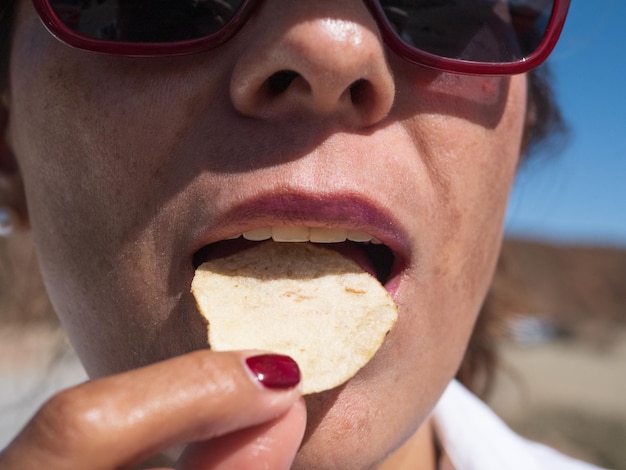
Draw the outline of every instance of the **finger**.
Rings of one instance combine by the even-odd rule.
[[[131,465],[163,449],[182,443],[206,440],[271,420],[286,412],[301,395],[293,386],[300,378],[294,362],[281,356],[287,362],[256,361],[253,372],[247,364],[252,353],[217,353],[204,350],[192,353],[130,372],[89,382],[62,392],[48,401],[0,457],[0,469],[17,468],[26,470],[46,468],[50,470],[97,469],[106,470]],[[270,374],[265,376],[266,387],[260,383],[257,375],[265,367]]]
[[[220,437],[207,442],[190,445],[179,461],[177,468],[181,470],[255,470],[261,468],[280,470],[286,470],[290,468],[304,434],[306,422],[306,409],[303,399],[297,402],[284,414],[270,422]]]

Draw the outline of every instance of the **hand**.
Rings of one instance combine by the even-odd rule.
[[[306,418],[304,403],[291,375],[286,382],[277,383],[266,375],[265,386],[260,382],[256,373],[265,363],[248,365],[252,353],[198,351],[132,371],[88,382],[61,392],[47,402],[0,456],[0,470],[74,470],[95,469],[107,470],[131,467],[173,446],[189,443],[177,466],[180,470],[282,468],[289,468],[303,436]]]

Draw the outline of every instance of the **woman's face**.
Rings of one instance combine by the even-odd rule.
[[[233,40],[210,52],[185,57],[144,59],[103,56],[74,50],[56,41],[43,27],[28,0],[22,0],[17,17],[9,87],[5,95],[9,116],[7,137],[23,177],[32,229],[49,295],[89,374],[95,377],[122,371],[205,346],[206,331],[189,290],[194,270],[193,255],[204,246],[259,227],[324,227],[366,231],[394,249],[396,266],[386,285],[399,307],[399,319],[375,358],[345,386],[308,399],[308,432],[297,462],[306,468],[308,459],[321,466],[326,459],[342,469],[374,462],[402,443],[423,422],[459,364],[489,283],[497,256],[507,195],[517,164],[526,103],[525,76],[491,78],[449,75],[406,63],[387,50],[363,1],[313,2],[266,0]]]

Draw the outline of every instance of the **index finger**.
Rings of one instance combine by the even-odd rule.
[[[195,352],[122,374],[92,381],[69,389],[55,396],[46,403],[7,449],[0,460],[0,468],[67,470],[90,468],[106,470],[136,463],[153,454],[177,444],[208,439],[269,421],[286,412],[300,396],[293,379],[278,383],[279,388],[269,388],[261,384],[247,364],[252,353],[237,352],[219,353],[204,350]],[[289,367],[290,359],[280,356],[284,361],[283,366]]]

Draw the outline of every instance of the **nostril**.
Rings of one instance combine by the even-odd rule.
[[[278,95],[282,93],[287,90],[290,85],[299,75],[297,72],[290,70],[283,70],[273,74],[268,78],[267,83],[270,93],[274,95]]]
[[[371,90],[370,91],[371,86],[367,80],[363,79],[359,79],[352,83],[349,88],[351,100],[354,105],[359,106],[365,101],[367,100],[370,94]]]

